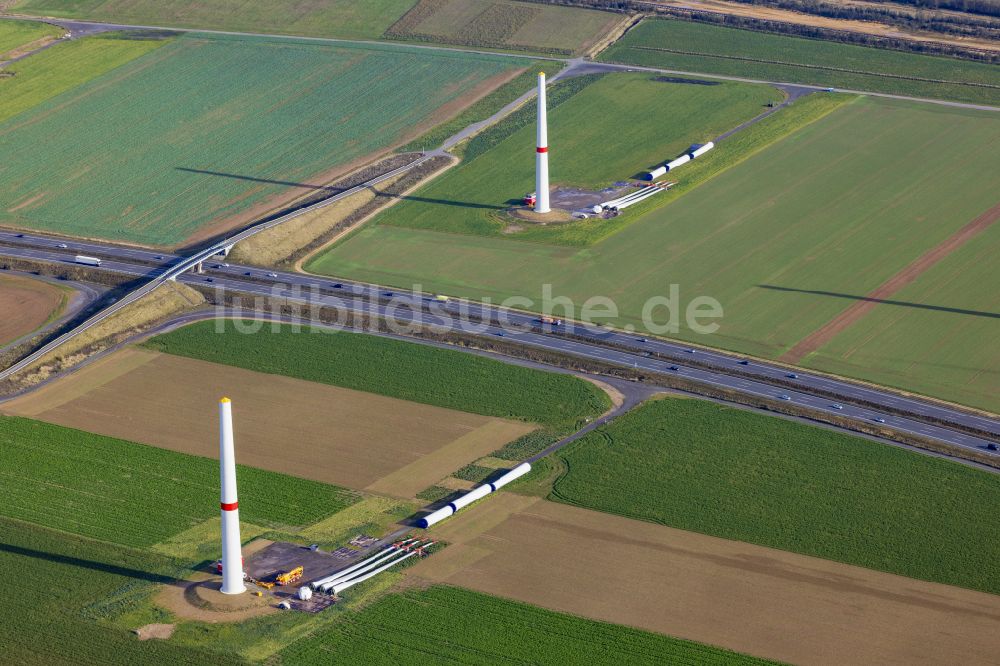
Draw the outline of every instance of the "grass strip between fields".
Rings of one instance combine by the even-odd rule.
[[[517,419],[554,427],[571,427],[610,408],[608,397],[595,386],[571,376],[541,371],[471,354],[371,335],[306,328],[297,333],[292,326],[264,326],[255,334],[243,334],[231,321],[224,321],[222,333],[216,331],[216,322],[199,322],[157,337],[144,344],[150,349],[271,374],[283,375],[477,414]]]
[[[994,513],[1000,502],[1000,475],[825,429],[703,401],[677,398],[652,401],[566,447],[557,454],[568,470],[555,482],[550,498],[562,502],[729,539],[738,540],[921,579],[1000,594],[1000,525]]]

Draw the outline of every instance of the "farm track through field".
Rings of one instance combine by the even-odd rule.
[[[922,274],[1000,219],[1000,203],[998,203],[948,238],[916,259],[881,285],[843,311],[832,320],[806,337],[778,359],[783,362],[797,364],[808,355],[824,346],[840,333],[854,324],[875,308],[880,303],[914,281]]]

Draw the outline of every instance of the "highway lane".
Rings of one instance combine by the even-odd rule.
[[[599,343],[623,346],[637,354],[654,353],[681,359],[687,357],[727,374],[750,374],[752,381],[767,381],[791,384],[801,392],[818,391],[832,393],[861,402],[866,402],[1000,434],[1000,420],[932,401],[861,383],[822,375],[721,351],[615,330],[567,321],[565,331]],[[305,291],[340,290],[347,294],[372,298],[392,298],[396,303],[423,306],[441,305],[428,294],[401,291],[372,284],[225,263],[225,258],[215,257],[204,262],[210,276],[184,276],[183,282],[207,283],[211,276],[257,279],[275,285],[288,285]],[[17,242],[24,247],[10,248],[0,245],[0,253],[72,264],[73,254],[85,249],[96,256],[116,258],[104,260],[104,268],[152,278],[163,274],[165,269],[135,265],[130,259],[150,260],[151,253],[145,250],[56,239],[30,234],[10,234],[0,231],[0,242]],[[501,319],[510,327],[537,328],[540,324],[536,315],[463,300],[454,299],[442,306],[466,317]],[[181,257],[169,254],[151,254],[162,257],[168,266],[176,265]],[[271,296],[273,288],[269,286],[253,293]],[[30,248],[31,243],[53,249],[41,250]],[[872,412],[871,419],[888,417]],[[777,388],[785,393],[795,388]],[[67,244],[67,248],[59,249],[58,244]]]
[[[829,399],[810,393],[806,382],[799,391],[777,387],[765,381],[682,364],[645,355],[652,351],[683,349],[681,353],[692,353],[692,349],[661,341],[640,342],[633,336],[577,325],[577,335],[582,331],[595,339],[639,343],[643,348],[620,350],[562,336],[552,332],[538,333],[536,316],[459,301],[438,302],[430,295],[397,292],[373,285],[343,282],[294,273],[281,273],[248,267],[211,263],[212,275],[185,273],[176,278],[182,283],[267,297],[285,298],[289,302],[329,307],[380,318],[393,318],[401,322],[484,336],[493,336],[509,342],[645,371],[666,374],[674,373],[706,385],[739,391],[747,395],[783,400],[833,415],[871,423],[882,418],[879,423],[900,431],[931,438],[960,447],[988,453],[989,440],[906,417],[885,414],[877,410],[847,403],[838,407]],[[71,247],[61,251],[0,247],[0,254],[72,264]],[[165,273],[164,268],[110,260],[103,262],[102,268],[152,279]],[[506,322],[501,325],[468,320],[469,314],[476,318],[503,316]],[[709,351],[693,350],[704,357],[721,358],[733,363],[733,357]],[[260,283],[246,281],[247,273],[254,279],[267,280]],[[335,295],[337,290],[348,292],[343,296]],[[433,308],[429,312],[412,306]]]
[[[641,370],[665,374],[677,374],[710,386],[735,390],[758,397],[783,400],[831,414],[870,423],[883,418],[885,426],[904,432],[931,438],[965,448],[986,452],[989,440],[913,419],[885,414],[875,409],[845,404],[838,409],[831,400],[802,391],[782,389],[762,381],[728,375],[645,356],[641,352],[612,349],[547,333],[519,329],[517,325],[532,325],[533,315],[511,316],[512,325],[495,325],[469,321],[449,310],[447,303],[434,312],[413,310],[406,306],[414,304],[414,297],[398,298],[393,291],[394,302],[386,303],[303,290],[292,284],[257,284],[245,282],[237,276],[209,276],[185,274],[178,280],[190,284],[205,283],[211,277],[212,287],[271,297],[286,298],[288,302],[330,307],[380,318],[394,318],[403,322],[478,335],[497,337],[509,342]],[[362,293],[376,297],[390,292],[365,285],[353,285]],[[415,297],[425,304],[432,304],[425,295]]]

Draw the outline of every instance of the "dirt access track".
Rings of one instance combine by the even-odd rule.
[[[684,531],[505,492],[478,505],[471,513],[446,521],[432,532],[453,545],[410,569],[414,581],[443,582],[578,615],[632,626],[800,665],[881,664],[990,664],[1000,652],[1000,597]]]
[[[138,349],[127,349],[102,359],[35,392],[0,406],[1,411],[173,450],[209,457],[218,456],[217,400],[224,395],[233,399],[237,458],[238,463],[351,488],[410,498],[449,474],[535,428],[530,424],[465,413],[333,386],[299,380]]]
[[[880,301],[887,299],[914,281],[923,273],[989,227],[1000,219],[1000,202],[913,261],[878,287],[850,306],[826,324],[801,340],[778,360],[795,364],[830,341],[840,333],[857,322],[878,305]]]
[[[65,291],[56,286],[43,281],[15,275],[0,275],[0,314],[0,345],[13,341],[40,328],[64,306],[67,300]]]

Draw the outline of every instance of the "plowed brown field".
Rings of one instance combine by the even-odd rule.
[[[413,575],[610,622],[620,623],[797,664],[989,664],[1000,654],[1000,597],[669,528],[537,499],[503,493],[473,509],[468,516],[452,518],[433,532],[454,545],[412,568]]]
[[[0,344],[6,344],[36,330],[48,321],[65,302],[65,292],[59,288],[43,281],[15,275],[0,276],[0,333]]]
[[[362,490],[375,484],[372,490],[406,498],[534,428],[529,424],[475,415],[287,377],[264,374],[192,359],[132,349],[109,356],[64,379],[2,407],[5,412],[198,455],[218,456],[217,401],[223,394],[233,399],[237,458],[239,463]]]

